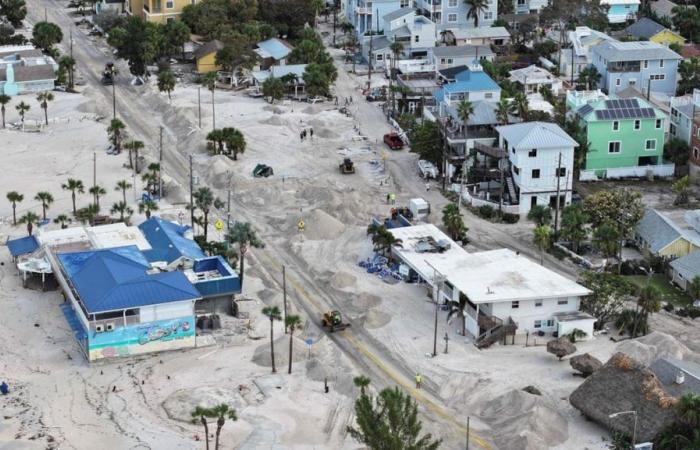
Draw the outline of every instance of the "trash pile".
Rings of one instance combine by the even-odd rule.
[[[403,280],[403,276],[399,272],[399,263],[394,263],[390,265],[387,257],[375,253],[373,257],[363,260],[358,263],[359,266],[366,269],[368,273],[374,273],[385,282],[391,284],[395,284]]]

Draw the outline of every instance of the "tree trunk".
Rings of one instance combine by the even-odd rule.
[[[129,168],[132,169],[134,169],[133,168],[132,149],[130,148],[128,149],[129,163]],[[116,149],[116,146],[115,147]]]
[[[208,211],[204,210],[206,211],[203,211],[204,215],[203,228],[204,226],[204,242],[207,242],[208,232]]]
[[[290,329],[289,348],[289,361],[288,374],[292,374],[292,364],[293,344],[293,329]]]
[[[47,107],[46,107],[44,108],[43,108],[45,112],[45,123],[48,127],[48,118]]]
[[[274,335],[273,328],[274,320],[271,316],[270,319],[270,335],[271,356],[272,372],[275,373],[276,371],[275,361],[274,346]]]
[[[224,420],[221,416],[217,421],[217,427],[215,439],[215,450],[219,450],[220,446],[220,435],[222,428],[224,424]]]
[[[46,204],[44,203],[42,203],[42,210],[43,220],[46,220]]]
[[[4,104],[1,109],[2,119],[3,128],[6,128],[5,121],[5,109]]]
[[[151,213],[150,209],[147,208],[145,211],[145,213],[147,220],[150,219],[151,215]]]
[[[73,191],[72,194],[72,198],[73,214],[76,215],[76,198],[75,191]]]
[[[138,174],[140,173],[139,166],[139,160],[138,155],[139,157],[138,150],[136,149],[134,149],[134,169],[137,175]]]
[[[124,188],[123,191],[123,200],[126,205],[126,188]]]
[[[13,213],[13,225],[15,226],[17,225],[16,212],[16,204],[14,201],[12,205]]]
[[[32,234],[33,229],[33,225],[31,221],[28,221],[27,226],[28,235],[31,236]]]
[[[204,426],[205,434],[206,450],[209,450],[209,442],[208,425],[205,417],[203,415],[201,418],[201,422]]]

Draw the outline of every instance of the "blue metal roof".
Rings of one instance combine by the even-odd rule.
[[[445,85],[446,91],[453,93],[458,92],[481,91],[500,90],[498,84],[483,71],[472,71],[468,69],[455,75],[455,82]]]
[[[215,271],[220,274],[220,278],[204,279],[193,282],[195,287],[203,297],[231,295],[241,292],[241,284],[239,276],[221,256],[214,256],[195,261],[193,265],[193,272],[198,273],[211,271]]]
[[[273,38],[257,43],[258,48],[263,51],[266,57],[268,55],[276,60],[280,60],[283,59],[291,53],[291,49],[280,40],[276,38]]]
[[[177,271],[148,274],[149,265],[135,246],[59,254],[58,257],[81,301],[90,314],[179,301],[192,300],[200,297],[198,290],[190,283],[184,273]]]
[[[183,256],[193,259],[199,259],[207,257],[195,241],[184,236],[191,227],[183,226],[154,216],[149,219],[138,226],[153,249],[144,251],[143,254],[149,262],[162,261],[170,263]]]
[[[7,241],[7,246],[12,256],[15,257],[26,254],[31,253],[36,250],[39,246],[38,242],[34,236],[28,236],[20,238]]]

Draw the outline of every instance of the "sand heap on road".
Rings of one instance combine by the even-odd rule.
[[[617,351],[627,354],[644,365],[648,366],[657,359],[663,357],[670,357],[680,359],[685,359],[693,353],[687,347],[672,336],[658,331],[655,331],[647,335],[633,340],[624,341],[618,346]]]
[[[279,371],[289,363],[289,335],[276,338],[274,342],[275,352],[275,364]],[[252,361],[259,366],[268,367],[272,367],[271,359],[270,344],[269,342],[259,345],[255,350]],[[294,340],[293,346],[292,361],[297,362],[308,359],[308,351],[306,343],[300,338],[295,335],[292,339]]]
[[[499,430],[495,437],[498,448],[513,450],[537,450],[554,446],[568,440],[568,426],[566,420],[552,401],[543,396],[534,395],[523,391],[514,389],[499,396],[487,402],[477,411],[477,415],[495,430]]]
[[[345,229],[345,225],[341,222],[321,209],[314,209],[309,215],[304,218],[305,222],[304,238],[311,240],[327,240],[334,239],[340,236]]]
[[[245,403],[241,397],[237,390],[211,386],[201,386],[191,389],[181,389],[174,392],[168,396],[162,405],[169,418],[184,422],[191,423],[192,419],[191,413],[199,406],[209,408],[225,403],[239,411]]]

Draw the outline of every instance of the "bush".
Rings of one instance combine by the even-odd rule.
[[[666,303],[663,307],[664,310],[668,312],[673,312],[674,310],[674,305],[671,303]]]
[[[520,218],[520,215],[516,214],[507,213],[503,213],[501,217],[502,221],[505,223],[510,224],[514,224],[518,222]]]
[[[495,210],[492,206],[488,205],[483,205],[477,208],[477,214],[481,217],[485,219],[491,219],[494,215]]]
[[[679,309],[677,313],[679,316],[684,317],[688,317],[692,319],[694,319],[698,317],[700,317],[700,308],[694,306],[690,306],[688,307]]]

